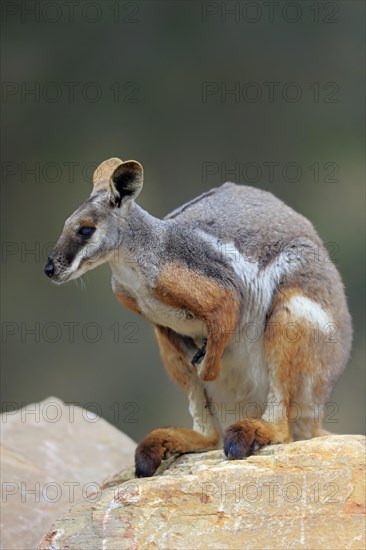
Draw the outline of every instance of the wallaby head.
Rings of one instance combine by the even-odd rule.
[[[124,162],[117,158],[111,158],[99,165],[93,176],[93,190],[90,197],[66,220],[63,231],[48,259],[44,272],[54,282],[59,284],[78,277],[87,271],[107,261],[111,258],[123,239],[123,229],[129,215],[132,203],[141,190],[143,183],[143,167],[137,162],[132,160]]]

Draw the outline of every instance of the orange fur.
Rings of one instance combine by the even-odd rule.
[[[278,294],[275,300],[273,310],[264,335],[264,347],[268,364],[278,364],[278,377],[289,399],[296,397],[292,394],[298,388],[302,378],[309,378],[314,376],[318,369],[318,359],[315,352],[315,345],[319,336],[316,328],[306,321],[298,318],[293,318],[286,304],[291,297],[298,295],[304,295],[300,288],[292,288]]]
[[[135,453],[136,471],[137,477],[145,477],[148,475],[153,475],[163,459],[168,458],[174,454],[207,450],[216,448],[219,441],[219,434],[213,434],[209,436],[203,435],[191,429],[177,428],[168,428],[164,429],[157,429],[150,433],[138,446]]]
[[[200,378],[206,381],[211,381],[216,379],[220,371],[220,360],[225,348],[233,336],[237,322],[239,301],[236,295],[218,284],[209,278],[194,272],[178,263],[166,264],[161,272],[154,292],[158,299],[174,307],[185,308],[190,311],[205,323],[207,330],[207,349],[204,361],[204,368]]]
[[[321,417],[316,425],[311,418],[306,418],[307,411],[298,406],[303,399],[303,392],[312,395],[312,399],[321,403],[325,400],[325,393],[330,385],[324,381],[328,375],[324,362],[327,352],[327,348],[323,346],[321,359],[319,355],[320,344],[318,339],[327,337],[319,333],[319,329],[307,321],[300,318],[294,318],[287,306],[289,299],[294,296],[305,296],[301,288],[290,288],[277,294],[272,307],[272,314],[267,325],[264,336],[264,345],[266,360],[270,370],[269,375],[280,384],[282,393],[282,404],[285,410],[284,416],[287,421],[287,428],[283,422],[283,418],[274,423],[273,430],[275,435],[283,434],[283,441],[287,441],[296,426],[291,417],[291,404],[295,405],[293,413],[295,417],[299,410],[303,416],[302,421],[312,426],[311,430],[313,435],[322,433]],[[311,407],[314,403],[309,403],[305,405]],[[329,347],[328,353],[332,352]]]
[[[225,432],[225,443],[224,443],[226,455],[230,458],[237,458],[247,456],[260,447],[268,444],[278,442],[274,440],[274,432],[272,424],[261,420],[253,419],[243,419],[230,426]]]
[[[91,227],[96,227],[96,221],[91,218],[85,218],[81,220],[79,224],[81,228],[82,227],[86,226]]]
[[[180,386],[186,390],[189,388],[192,375],[196,375],[195,369],[187,357],[177,334],[168,328],[156,325],[155,332],[162,358],[168,372],[171,376]]]
[[[138,314],[142,315],[142,313],[139,308],[135,299],[129,295],[125,293],[116,290],[115,294],[119,302],[124,306]]]

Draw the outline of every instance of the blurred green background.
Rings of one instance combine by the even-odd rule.
[[[343,434],[364,432],[364,136],[364,2],[320,2],[244,2],[146,1],[134,2],[74,2],[74,9],[65,2],[4,2],[2,8],[2,133],[4,138],[2,148],[2,402],[3,410],[41,400],[52,395],[95,411],[137,440],[157,426],[191,425],[185,396],[165,373],[150,324],[119,305],[111,292],[109,266],[103,266],[85,276],[86,292],[73,283],[57,288],[43,275],[44,259],[61,232],[65,218],[90,194],[92,168],[110,156],[139,160],[145,168],[145,186],[138,203],[159,218],[185,201],[226,180],[248,183],[271,191],[313,221],[332,254],[344,279],[355,328],[352,358],[333,395],[336,411],[329,429]]]

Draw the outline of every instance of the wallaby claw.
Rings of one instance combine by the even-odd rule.
[[[191,361],[191,364],[196,367],[199,367],[202,363],[206,354],[207,344],[207,340],[202,347],[197,351]]]

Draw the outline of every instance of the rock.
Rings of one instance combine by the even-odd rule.
[[[310,440],[264,448],[256,455],[241,461],[227,461],[221,451],[184,455],[170,461],[152,478],[127,480],[132,470],[122,472],[107,481],[102,496],[93,504],[85,502],[72,508],[57,521],[39,544],[39,550],[139,549],[237,549],[268,548],[274,549],[293,548],[321,549],[336,548],[365,548],[364,531],[365,498],[364,483],[365,457],[365,437],[353,435],[333,435]]]
[[[100,483],[106,475],[120,467],[133,464],[135,444],[130,438],[93,413],[79,407],[66,405],[58,399],[51,397],[42,402],[29,405],[22,409],[1,415],[1,476],[2,480],[1,548],[8,550],[30,549],[36,547],[47,526],[74,503],[82,500],[92,502],[100,492]]]

